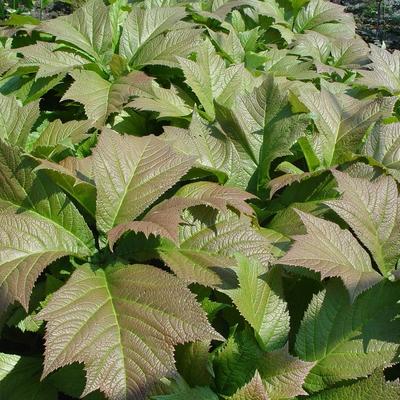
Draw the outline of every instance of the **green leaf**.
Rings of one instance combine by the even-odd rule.
[[[372,70],[368,70],[364,69],[359,71],[362,77],[357,80],[357,82],[370,88],[384,89],[395,95],[400,93],[400,51],[396,49],[393,53],[372,44],[370,44],[371,52],[369,57],[372,61],[372,65],[367,66],[372,68]]]
[[[56,389],[46,381],[40,381],[40,375],[42,368],[42,361],[40,358],[28,357],[23,357],[12,354],[0,353],[0,398],[10,400],[57,400],[58,398]]]
[[[34,165],[28,160],[23,160],[19,151],[15,148],[9,146],[0,141],[0,166],[4,184],[0,190],[0,222],[2,227],[0,244],[0,303],[3,310],[17,298],[27,311],[31,292],[36,280],[47,265],[59,258],[68,255],[73,255],[81,258],[91,255],[94,249],[94,239],[83,218],[64,193],[60,191],[45,176],[33,172]]]
[[[0,117],[0,138],[11,144],[24,148],[26,145],[29,134],[34,124],[40,113],[39,108],[39,101],[32,102],[25,106],[21,106],[14,96],[4,96],[0,93],[0,107],[2,111]]]
[[[317,363],[307,379],[306,388],[314,392],[324,389],[341,381],[367,376],[377,368],[381,368],[390,365],[397,357],[399,346],[399,322],[392,318],[398,314],[399,283],[382,282],[360,295],[354,303],[350,303],[346,292],[339,280],[331,280],[327,285],[326,289],[314,296],[305,314],[296,339],[295,350],[301,359]]]
[[[185,389],[177,391],[176,393],[167,395],[155,396],[151,397],[151,399],[158,400],[185,400],[189,399],[194,400],[218,400],[218,396],[208,387],[197,387],[193,388],[187,387]]]
[[[378,122],[370,134],[362,150],[362,154],[366,155],[378,163],[383,167],[400,183],[400,123],[396,123],[385,125]]]
[[[372,267],[370,258],[368,254],[352,235],[350,231],[341,229],[337,224],[297,210],[307,230],[307,234],[295,237],[296,241],[286,255],[279,260],[280,263],[285,264],[304,267],[321,273],[321,278],[340,276],[349,292],[352,301],[362,292],[368,288],[379,282],[382,278]]]
[[[262,348],[266,351],[271,351],[282,347],[288,339],[289,325],[290,321],[286,303],[283,298],[283,292],[281,278],[279,271],[276,268],[268,272],[261,264],[243,256],[237,254],[236,258],[238,267],[236,269],[239,284],[239,288],[224,291],[231,298],[241,314],[254,329],[259,339]]]
[[[193,163],[193,158],[175,152],[169,145],[152,135],[144,137],[123,136],[109,129],[104,129],[93,154],[94,167],[96,172],[95,179],[97,190],[97,203],[96,214],[98,228],[103,232],[107,232],[117,225],[135,219],[172,186],[187,172]]]
[[[361,241],[370,251],[381,272],[385,275],[396,267],[397,261],[400,255],[400,205],[396,181],[388,176],[382,176],[371,182],[367,179],[353,178],[347,174],[337,171],[332,171],[338,183],[338,189],[342,196],[339,200],[324,202],[346,221]]]
[[[310,400],[337,400],[341,399],[364,400],[374,400],[378,399],[395,400],[399,398],[400,394],[400,387],[398,382],[386,382],[383,372],[375,372],[369,377],[344,386],[327,390],[309,397]]]
[[[47,375],[55,369],[73,362],[84,362],[86,372],[86,385],[83,396],[97,389],[101,390],[110,398],[128,399],[133,398],[143,398],[158,378],[174,374],[173,346],[187,341],[219,339],[219,336],[208,323],[205,314],[196,302],[193,294],[176,278],[154,267],[146,265],[116,266],[103,270],[93,271],[86,265],[77,269],[66,284],[56,292],[39,316],[47,321],[45,361],[43,376]]]
[[[343,94],[334,94],[322,87],[321,92],[306,90],[300,95],[300,99],[310,111],[318,131],[312,143],[314,150],[324,167],[329,167],[335,164],[348,160],[352,152],[356,152],[360,146],[361,141],[363,137],[372,123],[380,119],[391,115],[396,99],[391,97],[384,97],[373,99],[358,100],[347,95]]]

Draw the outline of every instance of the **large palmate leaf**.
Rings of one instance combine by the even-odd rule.
[[[12,354],[0,353],[0,398],[10,400],[57,400],[57,389],[47,382],[40,382],[40,376],[42,368],[42,358],[24,357]]]
[[[15,97],[9,96],[4,96],[0,93],[0,107],[2,111],[0,115],[0,138],[14,145],[24,148],[27,142],[28,136],[36,120],[39,116],[39,101],[36,101],[21,107]]]
[[[0,309],[5,310],[6,306],[16,299],[27,309],[31,292],[37,278],[48,264],[62,256],[71,255],[79,257],[89,256],[93,252],[94,242],[92,234],[77,210],[64,194],[57,189],[45,176],[33,172],[34,164],[27,160],[23,160],[19,151],[15,148],[9,146],[0,141],[0,163],[2,182],[0,193],[0,222],[2,227],[0,244]]]
[[[73,83],[64,95],[62,100],[74,100],[84,105],[85,111],[88,118],[96,123],[98,127],[105,125],[106,120],[109,115],[122,109],[123,104],[128,102],[129,97],[138,92],[137,86],[148,79],[147,76],[139,72],[133,72],[125,76],[119,78],[112,83],[104,79],[98,74],[92,71],[74,71],[69,74],[75,79]]]
[[[98,227],[102,232],[107,232],[117,225],[137,218],[141,213],[179,180],[188,170],[194,162],[193,158],[176,152],[166,143],[151,135],[144,137],[123,136],[109,129],[104,129],[95,148],[93,157],[94,167],[96,171],[95,179],[97,190],[97,205],[96,214]]]
[[[224,104],[233,104],[232,100],[241,90],[245,81],[243,80],[244,71],[240,65],[227,68],[225,66],[225,62],[216,52],[210,41],[204,41],[197,52],[197,61],[195,62],[187,59],[179,58],[180,66],[186,78],[186,82],[191,88],[198,98],[208,117],[211,121],[215,119],[214,99]]]
[[[329,37],[338,38],[347,38],[352,39],[355,35],[355,23],[352,15],[344,13],[344,7],[325,0],[311,0],[306,7],[302,8],[296,17],[293,28],[297,33],[313,30]]]
[[[252,326],[260,340],[262,347],[267,351],[275,350],[283,346],[286,342],[288,338],[289,326],[290,321],[286,303],[283,299],[283,292],[281,278],[278,270],[272,270],[268,272],[261,264],[245,257],[238,255],[236,257],[238,266],[236,271],[238,279],[239,288],[224,291],[226,292],[248,323]]]
[[[399,283],[382,282],[359,296],[355,302],[351,305],[345,290],[339,281],[335,280],[329,282],[326,289],[314,296],[305,314],[298,333],[295,346],[296,352],[302,360],[317,362],[307,380],[307,389],[318,391],[343,380],[347,380],[365,376],[371,373],[377,368],[381,368],[391,364],[397,356],[399,348],[399,321],[391,318],[398,313]]]
[[[370,45],[371,51],[370,58],[372,62],[371,66],[372,70],[360,70],[362,77],[357,80],[357,82],[370,88],[384,89],[393,94],[400,94],[400,51],[396,50],[393,53],[372,44]]]
[[[333,94],[323,87],[320,92],[312,90],[304,90],[299,98],[310,111],[318,131],[311,144],[323,167],[329,167],[339,162],[342,162],[349,158],[349,154],[358,150],[362,139],[366,132],[372,123],[391,114],[396,100],[390,97],[361,100],[356,99],[344,94]]]
[[[369,255],[348,230],[344,230],[334,223],[300,211],[298,212],[307,230],[307,234],[295,237],[295,243],[284,257],[278,261],[285,264],[305,267],[321,273],[322,278],[337,276],[342,278],[350,294],[352,301],[360,293],[378,282],[382,277],[373,269]]]
[[[379,123],[377,123],[368,138],[362,150],[362,154],[366,155],[379,163],[383,167],[400,183],[400,123],[395,123],[386,125]]]
[[[327,390],[309,397],[310,400],[338,400],[342,399],[363,400],[375,400],[379,399],[392,400],[398,399],[400,395],[400,387],[398,383],[390,382],[386,382],[383,372],[375,372],[369,377],[344,386]]]
[[[100,388],[110,399],[142,399],[158,378],[173,375],[175,371],[173,355],[173,346],[178,343],[197,340],[217,339],[221,338],[208,323],[205,314],[196,303],[194,296],[178,279],[154,267],[146,265],[117,266],[104,270],[93,271],[86,265],[76,270],[66,285],[57,291],[39,315],[47,321],[45,361],[44,366],[44,376],[61,366],[77,361],[85,364],[87,384],[83,395]]]
[[[83,51],[95,61],[104,65],[110,61],[112,50],[112,38],[111,25],[108,7],[105,6],[103,0],[90,0],[85,2],[84,6],[78,9],[71,15],[65,16],[52,20],[45,21],[41,24],[40,29],[55,36],[58,41],[65,42]]]
[[[342,195],[340,199],[329,201],[325,203],[344,219],[349,225],[361,241],[369,250],[382,273],[386,274],[395,268],[400,254],[400,204],[398,194],[397,185],[393,178],[386,176],[382,176],[371,182],[367,179],[353,178],[349,175],[335,170],[334,175],[338,183],[338,190]]]
[[[252,94],[238,96],[235,107],[230,110],[221,107],[217,118],[233,142],[241,158],[244,170],[249,174],[249,179],[254,173],[258,165],[258,186],[264,188],[270,176],[270,168],[272,161],[279,157],[292,154],[290,149],[299,137],[303,135],[308,122],[307,118],[300,114],[293,114],[288,99],[290,83],[286,82],[276,83],[272,76],[268,76],[262,85],[254,90]]]

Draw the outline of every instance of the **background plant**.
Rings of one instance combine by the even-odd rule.
[[[400,395],[397,364],[399,360],[399,229],[400,127],[399,119],[400,55],[363,42],[355,33],[354,19],[339,6],[323,0],[199,2],[146,1],[133,4],[120,0],[107,5],[100,0],[91,0],[71,15],[39,23],[20,19],[0,30],[0,225],[0,300],[1,310],[0,397],[5,399],[56,398],[177,400],[182,399],[350,399],[397,399]]]

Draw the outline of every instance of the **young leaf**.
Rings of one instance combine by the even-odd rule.
[[[251,381],[237,391],[234,395],[229,398],[229,400],[268,400],[269,398],[266,392],[262,380],[257,370],[254,376]]]
[[[186,15],[186,10],[182,7],[158,7],[150,9],[145,9],[138,7],[134,7],[125,20],[123,27],[123,32],[120,41],[120,55],[128,60],[128,63],[131,64],[135,55],[140,48],[153,39],[174,27],[174,25]]]
[[[64,193],[58,190],[45,176],[33,172],[34,165],[28,160],[22,160],[20,152],[15,148],[11,147],[0,141],[0,162],[3,184],[0,190],[0,222],[2,227],[0,244],[0,309],[5,310],[7,305],[17,299],[27,311],[31,292],[37,278],[48,264],[65,255],[74,255],[78,257],[84,257],[92,254],[94,246],[94,240],[91,232],[82,217]]]
[[[307,379],[306,388],[314,392],[324,389],[341,381],[367,376],[377,368],[381,368],[390,365],[396,359],[399,346],[399,322],[392,318],[398,313],[399,283],[382,282],[359,296],[354,303],[350,304],[346,291],[339,280],[331,280],[325,290],[314,296],[305,314],[296,339],[295,350],[301,359],[317,363]]]
[[[38,316],[47,321],[45,361],[43,375],[45,376],[55,369],[73,362],[84,362],[87,375],[87,381],[83,396],[97,389],[103,391],[109,398],[125,400],[132,399],[144,399],[146,394],[158,379],[164,376],[172,376],[175,371],[172,346],[188,341],[215,339],[221,338],[208,323],[205,314],[196,302],[193,294],[176,278],[154,267],[146,265],[137,265],[114,267],[94,272],[86,264],[75,271],[66,285],[57,291]]]
[[[40,30],[51,34],[55,36],[57,40],[67,43],[83,51],[91,57],[97,62],[104,65],[111,59],[112,45],[112,37],[111,26],[108,7],[105,6],[103,0],[90,0],[85,2],[84,6],[78,9],[72,14],[43,22],[40,26]]]
[[[95,72],[87,70],[69,72],[74,81],[61,100],[73,100],[83,104],[85,109],[86,114],[89,119],[94,121],[98,127],[105,125],[107,117],[112,113],[121,111],[123,104],[128,102],[129,97],[138,92],[136,86],[147,80],[147,76],[140,72],[133,72],[125,76],[119,78],[112,83],[104,79]]]
[[[372,62],[372,70],[360,70],[362,77],[357,80],[357,82],[370,88],[384,89],[395,95],[400,93],[400,51],[396,49],[393,53],[372,44],[370,45],[371,51],[370,58]]]
[[[50,122],[41,133],[37,140],[33,143],[32,148],[34,150],[39,150],[40,154],[48,156],[55,153],[60,152],[68,148],[70,148],[84,139],[86,132],[91,128],[91,122],[87,120],[80,121],[74,120],[63,123],[59,118],[57,120]]]
[[[278,270],[272,270],[268,272],[260,263],[239,255],[236,256],[237,266],[236,271],[239,284],[239,288],[224,291],[231,298],[241,314],[253,328],[260,339],[261,345],[265,351],[271,351],[282,347],[286,342],[288,338],[289,326],[290,321],[286,303],[283,299],[283,294],[281,278]]]
[[[375,126],[368,138],[363,148],[362,154],[364,154],[378,162],[400,183],[400,123],[396,123],[385,125],[378,122]]]
[[[295,243],[284,257],[279,260],[280,263],[285,264],[305,267],[321,273],[321,278],[332,277],[341,277],[353,300],[362,292],[378,282],[383,278],[372,268],[370,257],[348,230],[343,230],[336,224],[303,212],[297,211],[303,222],[307,230],[307,234],[295,237]]]
[[[90,63],[90,61],[80,56],[80,55],[60,50],[58,44],[43,42],[39,42],[35,44],[17,49],[19,53],[23,54],[24,58],[20,63],[23,65],[34,66],[38,67],[38,71],[36,74],[36,79],[47,77],[64,73],[67,73],[76,68],[84,65]]]
[[[306,90],[300,95],[300,99],[311,112],[318,131],[316,139],[313,144],[314,151],[318,156],[323,166],[328,167],[340,162],[347,161],[351,153],[357,151],[363,137],[372,123],[380,119],[391,115],[395,102],[395,98],[387,97],[372,99],[358,100],[347,95],[343,94],[334,94],[322,87],[321,92]]]
[[[243,81],[240,66],[233,66],[226,69],[224,60],[217,54],[211,42],[207,40],[198,49],[196,62],[182,58],[177,58],[185,76],[186,82],[196,95],[204,109],[208,117],[212,122],[215,118],[214,98],[223,104],[233,104],[232,98],[240,91]]]
[[[109,129],[104,129],[93,154],[94,167],[96,171],[95,179],[97,190],[97,203],[96,214],[98,228],[103,232],[107,232],[117,225],[137,218],[141,213],[179,180],[189,169],[193,163],[193,158],[176,152],[166,143],[151,135],[144,137],[122,136]]]
[[[25,148],[29,134],[36,120],[39,116],[39,101],[32,102],[24,106],[20,106],[15,97],[11,96],[5,96],[0,93],[0,108],[2,111],[0,115],[0,139],[4,140],[13,145]]]
[[[371,182],[366,179],[353,178],[349,175],[338,171],[332,171],[338,183],[338,189],[342,196],[339,200],[332,200],[325,203],[346,221],[361,241],[370,251],[382,273],[386,274],[395,268],[400,254],[400,204],[396,182],[391,177],[382,176]]]

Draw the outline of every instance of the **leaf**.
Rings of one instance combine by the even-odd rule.
[[[266,351],[271,351],[282,347],[288,339],[289,325],[290,321],[286,303],[283,299],[283,292],[281,278],[278,270],[272,270],[268,272],[261,264],[238,254],[236,257],[237,265],[236,271],[239,284],[239,288],[224,291],[232,300],[241,314],[253,328],[260,340],[261,347]]]
[[[68,148],[70,148],[81,141],[86,137],[86,132],[91,128],[91,122],[87,120],[80,121],[74,120],[63,123],[59,118],[49,123],[43,130],[38,138],[33,144],[33,150],[37,150],[39,148],[40,153],[48,156],[56,152],[60,152]]]
[[[360,146],[361,141],[363,137],[372,123],[391,114],[394,106],[395,98],[389,97],[372,99],[358,100],[347,95],[343,94],[333,94],[322,87],[321,92],[316,92],[309,90],[305,91],[300,95],[300,99],[310,111],[318,131],[316,138],[311,145],[324,167],[329,167],[349,159],[349,153],[356,152]]]
[[[5,310],[7,306],[16,299],[28,310],[29,298],[36,280],[47,265],[59,258],[68,255],[72,255],[80,258],[91,255],[94,249],[94,239],[83,218],[66,196],[55,187],[44,175],[32,173],[34,165],[27,160],[23,161],[20,152],[15,148],[9,146],[0,141],[0,165],[3,184],[0,190],[0,222],[2,227],[0,244],[0,309]]]
[[[40,375],[42,367],[42,361],[40,358],[28,357],[23,357],[12,354],[0,353],[0,397],[9,400],[18,400],[22,399],[31,400],[57,400],[57,390],[46,381],[40,382]]]
[[[131,61],[132,66],[137,67],[148,65],[162,65],[170,67],[180,67],[176,57],[186,57],[192,53],[199,45],[201,43],[200,30],[188,29],[181,29],[168,32],[164,35],[157,36],[150,40],[140,47],[132,58]]]
[[[362,153],[370,157],[382,166],[399,182],[400,180],[400,123],[396,123],[385,125],[378,122],[368,137],[366,142],[362,150]]]
[[[38,66],[38,71],[36,74],[36,79],[57,75],[63,73],[67,73],[76,68],[91,62],[77,54],[72,53],[61,50],[57,44],[45,42],[37,42],[36,44],[20,48],[18,48],[18,52],[25,56],[21,62],[22,65],[33,66]]]
[[[141,47],[153,39],[174,27],[174,25],[186,15],[185,9],[181,7],[158,7],[150,9],[144,9],[136,6],[128,15],[124,22],[122,34],[120,40],[120,55],[128,60],[128,63],[131,64],[135,55]]]
[[[392,317],[398,314],[398,306],[399,290],[398,283],[382,282],[361,294],[352,305],[344,288],[339,280],[330,280],[324,290],[314,296],[304,316],[296,338],[295,349],[301,359],[317,363],[307,378],[306,388],[313,392],[321,390],[345,380],[354,379],[367,376],[377,368],[383,368],[391,364],[398,356],[399,323]]]
[[[109,129],[104,129],[93,154],[94,167],[96,172],[95,179],[97,190],[97,203],[96,214],[98,228],[103,232],[107,232],[117,225],[135,219],[141,214],[166,191],[176,183],[189,169],[193,163],[193,158],[175,152],[169,145],[152,135],[144,137],[122,136]]]
[[[197,62],[179,57],[178,60],[186,79],[185,81],[196,95],[204,109],[208,117],[211,121],[215,119],[214,99],[220,99],[221,103],[231,102],[230,98],[235,95],[239,91],[241,84],[240,74],[242,71],[240,67],[234,66],[226,68],[224,60],[216,54],[215,50],[211,43],[207,40],[200,46],[197,52]]]
[[[112,38],[111,25],[108,7],[105,6],[102,0],[88,0],[82,7],[77,9],[73,14],[42,22],[40,26],[40,30],[54,35],[58,41],[66,42],[83,51],[91,57],[97,62],[104,65],[111,59],[112,45]]]
[[[144,217],[142,221],[134,221],[119,225],[114,228],[108,233],[110,248],[112,248],[114,244],[126,231],[131,230],[137,232],[141,231],[148,237],[150,234],[162,236],[176,242],[178,241],[179,225],[182,221],[181,214],[183,210],[192,207],[202,205],[206,205],[221,211],[227,211],[228,206],[241,213],[249,215],[253,215],[253,209],[244,201],[254,196],[235,188],[227,188],[211,182],[197,182],[185,186],[178,191],[176,197],[166,200],[152,208]]]
[[[146,75],[140,72],[133,72],[125,76],[119,78],[112,83],[107,81],[95,72],[86,70],[80,71],[73,71],[69,73],[74,79],[73,83],[64,95],[61,100],[73,100],[83,104],[85,109],[86,114],[89,119],[94,121],[98,127],[105,125],[107,117],[112,113],[121,111],[123,104],[128,102],[129,97],[137,93],[136,85],[140,84],[140,82],[147,79]],[[87,90],[82,90],[83,87]]]
[[[20,106],[20,105],[14,96],[4,96],[0,93],[0,107],[2,111],[0,117],[0,138],[11,144],[24,148],[27,142],[28,136],[34,124],[40,113],[39,108],[39,101],[32,102],[25,106]]]
[[[206,341],[199,341],[182,344],[178,346],[175,351],[176,366],[179,372],[188,384],[194,387],[197,386],[206,386],[211,384],[213,372],[210,360],[210,342]]]
[[[268,396],[263,385],[261,378],[257,370],[252,380],[243,387],[238,390],[233,396],[228,399],[232,400],[268,400]]]
[[[289,87],[286,83],[278,85],[271,76],[267,76],[262,85],[250,94],[238,96],[235,107],[231,110],[224,108],[219,108],[217,118],[224,130],[231,138],[242,160],[243,167],[251,177],[257,168],[257,178],[258,188],[264,188],[270,177],[269,171],[272,161],[279,157],[292,154],[290,149],[299,137],[303,135],[308,122],[304,115],[298,115],[292,114],[288,96]]]
[[[369,377],[337,388],[333,388],[316,394],[309,397],[310,400],[335,400],[342,399],[365,400],[373,400],[380,399],[395,400],[399,398],[400,394],[400,387],[398,382],[386,382],[383,372],[375,372]]]
[[[199,116],[196,110],[192,116],[192,120],[188,130],[179,129],[174,127],[165,127],[165,133],[162,137],[171,144],[174,148],[196,157],[196,161],[195,166],[203,169],[218,176],[220,182],[224,182],[230,186],[237,186],[242,188],[246,188],[248,181],[248,176],[241,165],[240,156],[229,136],[214,125],[209,124]]]
[[[291,398],[300,395],[306,395],[307,393],[302,387],[306,377],[314,365],[314,362],[305,362],[289,354],[287,345],[283,348],[269,353],[264,353],[262,357],[258,362],[258,368],[263,384],[270,399],[275,400],[286,398]]]
[[[88,158],[80,159],[73,157],[69,157],[59,162],[59,164],[51,162],[47,160],[37,160],[41,163],[36,168],[36,170],[42,170],[61,188],[80,203],[89,214],[93,216],[95,215],[96,203],[96,188],[93,181],[92,164],[93,164],[91,155]]]
[[[395,268],[399,257],[400,235],[399,225],[400,217],[400,205],[396,183],[392,177],[382,176],[371,182],[366,179],[353,178],[347,174],[337,171],[332,171],[338,183],[338,189],[342,196],[339,200],[332,200],[325,203],[346,221],[364,245],[368,248],[382,273],[386,274]]]
[[[315,31],[327,36],[335,38],[345,38],[352,39],[355,35],[355,24],[353,16],[344,12],[344,6],[321,0],[311,0],[306,7],[301,8],[295,20],[293,28],[295,32],[300,33],[307,31]]]
[[[60,367],[76,361],[85,363],[87,383],[83,396],[97,389],[103,391],[109,398],[130,399],[144,399],[146,394],[157,379],[174,373],[173,346],[188,341],[215,339],[221,338],[208,323],[206,317],[190,292],[179,280],[156,268],[146,265],[116,266],[103,270],[93,271],[86,265],[77,269],[66,284],[56,292],[39,316],[47,321],[45,361],[43,376]]]
[[[344,230],[334,223],[313,216],[300,211],[297,211],[307,229],[307,234],[295,237],[295,243],[284,257],[279,260],[280,263],[285,264],[304,267],[321,273],[321,278],[332,277],[341,277],[353,301],[361,292],[379,282],[382,278],[372,267],[370,257],[348,230]]]
[[[357,82],[370,88],[384,89],[395,95],[400,93],[400,51],[394,50],[393,54],[386,50],[372,44],[370,44],[371,53],[369,57],[372,62],[372,70],[359,70],[362,77],[357,80]]]

